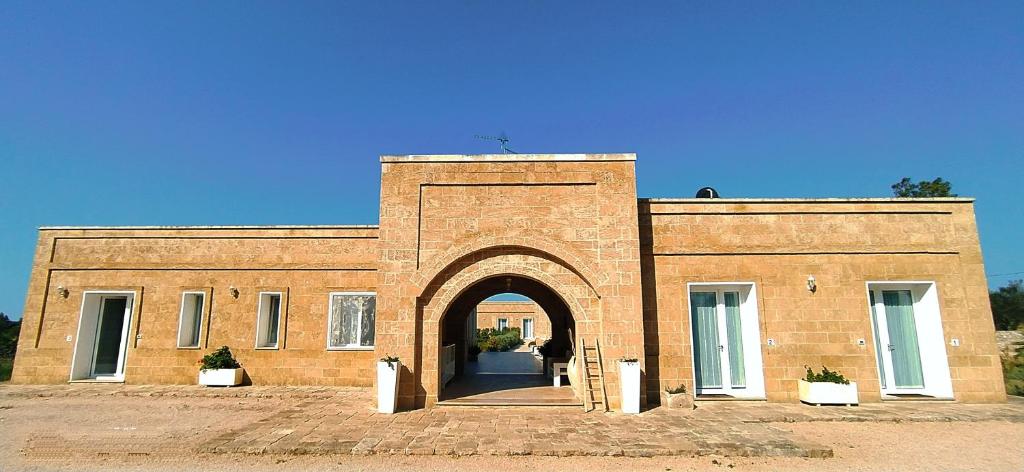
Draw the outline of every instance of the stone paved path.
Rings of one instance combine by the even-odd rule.
[[[785,429],[785,423],[812,421],[1006,421],[1024,424],[1024,401],[987,406],[929,402],[871,404],[858,407],[821,408],[801,405],[748,402],[703,402],[691,413],[656,408],[635,416],[560,408],[485,408],[443,407],[384,416],[372,410],[372,394],[368,389],[312,387],[252,387],[217,389],[188,386],[122,386],[98,385],[22,386],[0,386],[0,425],[22,425],[28,436],[20,440],[25,455],[102,450],[107,454],[168,454],[188,452],[270,454],[319,454],[641,456],[686,455],[830,457],[832,449],[797,438]],[[124,431],[121,426],[104,423],[104,409],[119,409],[124,404],[121,421],[138,417],[139,431]],[[48,428],[40,421],[38,431],[30,423],[48,412],[38,411],[46,401],[53,405],[51,415],[68,422],[67,430]],[[96,424],[74,428],[83,421]]]

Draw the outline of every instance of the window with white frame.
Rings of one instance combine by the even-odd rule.
[[[375,294],[368,292],[347,293],[337,292],[330,294],[330,310],[328,320],[328,349],[359,349],[370,348],[374,347],[375,327]]]
[[[534,339],[533,319],[531,318],[522,318],[522,335],[523,339]]]
[[[265,349],[276,349],[278,345],[280,326],[282,293],[276,293],[264,292],[260,294],[258,319],[257,326],[257,337],[256,348]]]
[[[507,318],[498,318],[497,321],[497,331],[501,331],[508,328],[509,327]]]
[[[179,329],[178,334],[177,347],[182,348],[196,348],[200,347],[200,342],[203,312],[204,310],[205,296],[205,292],[183,292],[179,321]]]

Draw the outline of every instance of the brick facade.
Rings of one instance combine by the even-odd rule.
[[[610,405],[618,406],[618,357],[638,357],[642,364],[645,401],[656,402],[660,389],[680,384],[695,387],[688,287],[692,283],[739,282],[754,286],[765,397],[770,401],[793,401],[805,365],[835,367],[858,383],[862,401],[878,401],[881,396],[867,293],[868,282],[924,281],[935,285],[953,398],[969,402],[1005,401],[972,199],[825,199],[821,200],[699,199],[637,199],[633,154],[600,155],[382,156],[380,226],[41,228],[12,381],[16,383],[68,382],[85,291],[119,290],[136,293],[125,356],[125,383],[195,383],[197,359],[213,348],[229,344],[253,384],[324,385],[371,385],[375,358],[398,354],[404,363],[399,397],[402,408],[429,406],[440,399],[438,358],[441,342],[458,341],[457,325],[469,308],[492,294],[517,290],[537,301],[569,342],[601,343]],[[330,292],[377,292],[375,350],[327,350],[327,322]],[[175,346],[183,290],[202,291],[210,300],[199,350]],[[260,291],[282,292],[281,338],[277,350],[255,350],[257,308]],[[807,290],[807,276],[814,275],[818,290]]]

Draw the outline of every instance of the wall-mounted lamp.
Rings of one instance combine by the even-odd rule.
[[[230,286],[228,290],[230,295],[234,298],[237,299],[239,296],[239,290],[234,286]]]
[[[807,280],[807,288],[809,292],[814,293],[815,293],[817,289],[816,280],[814,276],[810,275]]]
[[[69,290],[63,286],[61,285],[56,288],[56,291],[59,296],[66,299],[69,295]]]

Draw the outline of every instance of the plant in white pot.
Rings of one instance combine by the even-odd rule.
[[[240,365],[234,357],[227,346],[224,346],[211,353],[203,357],[199,362],[201,365],[199,373],[198,384],[206,386],[235,386],[242,383],[243,374],[243,370]]]
[[[396,412],[397,408],[399,381],[399,375],[401,371],[401,363],[398,357],[392,356],[386,356],[377,363],[377,388],[378,412],[382,413],[391,414]]]
[[[815,405],[857,405],[859,402],[856,382],[851,382],[842,375],[823,366],[822,373],[816,373],[808,366],[806,378],[799,380],[799,398],[802,402]]]
[[[671,387],[664,390],[661,395],[661,405],[666,408],[673,409],[679,409],[687,411],[692,411],[694,407],[693,397],[687,391],[685,384],[681,384],[677,387]]]
[[[638,414],[640,410],[640,366],[637,358],[623,358],[619,360],[620,386],[620,399],[622,412],[628,414]]]

